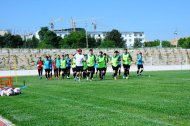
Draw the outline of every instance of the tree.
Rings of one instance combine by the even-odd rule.
[[[186,38],[180,38],[178,41],[178,46],[180,47],[184,47],[184,44],[186,40]]]
[[[145,47],[156,47],[160,45],[160,40],[156,39],[158,40],[150,41],[144,43]]]
[[[98,47],[103,48],[114,48],[115,46],[114,41],[109,40],[105,40],[103,41],[102,41],[100,46]]]
[[[135,39],[134,42],[134,48],[139,48],[143,46],[143,45],[139,39]]]
[[[50,31],[47,31],[44,36],[42,41],[40,42],[39,47],[42,48],[57,48],[59,44],[57,41],[57,36],[54,32]]]
[[[38,45],[39,48],[60,48],[60,42],[62,38],[56,35],[56,33],[48,29],[48,27],[42,27],[40,31],[38,33],[40,37],[40,41]]]
[[[57,48],[61,48],[60,41],[61,43],[62,37],[58,36],[57,36],[56,40],[57,38],[56,42],[57,40]]]
[[[178,46],[184,48],[190,48],[190,37],[186,38],[180,38],[178,41]]]
[[[99,47],[101,44],[102,40],[101,39],[97,39],[96,42],[96,47]]]
[[[24,42],[21,37],[20,35],[12,35],[12,39],[11,43],[12,41],[11,46],[13,48],[19,48],[23,47]]]
[[[185,48],[190,48],[190,38],[189,36],[186,40],[184,46],[185,44]]]
[[[6,44],[4,40],[5,37],[0,35],[0,48],[1,48],[5,47],[5,43]]]
[[[29,48],[37,48],[38,46],[39,40],[34,36],[33,35],[32,39],[26,40],[26,46]]]
[[[168,41],[162,41],[162,47],[171,47],[172,46],[170,42]]]
[[[84,31],[80,31],[78,32],[72,32],[67,36],[66,36],[62,42],[62,47],[66,47],[64,46],[68,47],[73,48],[78,48],[78,47],[82,48],[86,47],[86,43],[85,38],[86,38],[85,33]]]
[[[19,48],[23,47],[24,42],[21,37],[20,35],[12,35],[9,33],[7,34],[5,34],[4,37],[3,41],[5,42],[2,42],[6,44],[5,45],[4,47],[11,48]]]
[[[5,47],[10,48],[11,48],[12,40],[12,35],[9,33],[4,35],[4,40],[3,40],[5,44]]]
[[[112,31],[107,33],[105,38],[106,40],[110,40],[114,42],[115,47],[124,48],[125,47],[125,43],[122,37],[120,32],[118,30],[114,29]]]
[[[83,30],[76,32],[71,32],[69,35],[65,36],[65,38],[64,39],[60,41],[61,48],[86,48],[87,45],[86,40],[86,32]],[[93,48],[97,46],[96,41],[93,37],[92,39],[89,35],[87,36],[89,48]]]
[[[96,41],[94,37],[92,37],[88,36],[88,42],[89,48],[94,48],[98,47],[98,43]]]
[[[43,40],[46,33],[47,32],[49,31],[48,27],[41,27],[40,31],[38,33],[40,40]]]

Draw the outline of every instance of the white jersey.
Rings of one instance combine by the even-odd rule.
[[[75,56],[76,60],[76,66],[83,66],[83,62],[85,59],[84,55],[81,54],[81,55],[77,53]]]

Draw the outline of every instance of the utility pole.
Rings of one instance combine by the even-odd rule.
[[[178,46],[178,38],[177,37],[178,33],[177,28],[174,33],[176,44],[176,49]]]
[[[85,25],[86,37],[86,47],[88,50],[88,37],[87,26],[87,22]]]

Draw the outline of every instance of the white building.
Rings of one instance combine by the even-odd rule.
[[[133,46],[135,42],[136,41],[140,41],[138,42],[144,43],[145,41],[145,36],[144,32],[121,32],[123,38],[126,43],[127,47],[133,47]]]
[[[121,32],[121,35],[123,39],[126,43],[127,47],[133,47],[135,41],[140,41],[138,42],[144,43],[145,41],[145,37],[144,32]],[[92,38],[93,36],[96,40],[99,39],[105,39],[106,35],[107,32],[88,32],[88,33]]]

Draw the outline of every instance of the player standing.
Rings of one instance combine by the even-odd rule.
[[[75,55],[74,53],[72,60],[71,61],[73,74],[74,80],[76,79],[76,60]]]
[[[56,60],[56,66],[58,74],[57,76],[58,78],[59,79],[61,71],[61,59],[59,54]]]
[[[124,71],[124,75],[123,78],[128,79],[129,77],[129,73],[130,67],[132,60],[132,58],[130,54],[127,49],[124,49],[124,52],[121,57],[123,64]]]
[[[49,69],[50,71],[50,61],[48,56],[46,56],[46,59],[44,61],[44,66],[45,72],[46,80],[49,80],[50,74]]]
[[[95,72],[95,67],[94,67],[96,60],[96,56],[93,54],[93,50],[91,48],[89,51],[89,55],[88,53],[86,60],[87,58],[86,62],[87,60],[87,68],[88,66],[87,71],[87,81],[88,79],[92,80],[93,78],[93,76]]]
[[[142,54],[141,51],[137,57],[137,70],[138,68],[137,72],[137,76],[140,76],[143,71],[144,67],[143,69],[143,61]]]
[[[49,58],[49,79],[52,79],[52,66],[53,68],[52,63],[53,63],[50,55]]]
[[[58,68],[56,66],[56,62],[57,58],[55,58],[53,62],[54,75],[57,80],[58,78]]]
[[[41,58],[40,56],[37,62],[37,66],[38,70],[39,79],[42,79],[43,67],[43,60],[42,62]]]
[[[60,65],[62,76],[62,78],[63,80],[67,72],[66,69],[66,59],[64,53],[62,56],[61,63],[61,67]]]
[[[71,78],[70,77],[70,73],[71,65],[71,60],[68,53],[67,55],[66,53],[66,67],[67,75],[67,79]]]
[[[117,55],[118,51],[115,51],[113,56],[111,58],[111,63],[113,71],[113,76],[115,80],[117,80],[118,66],[119,59]]]
[[[75,80],[79,79],[78,80],[80,81],[82,77],[83,67],[83,62],[85,62],[85,58],[83,54],[82,53],[82,49],[78,49],[77,52],[79,52],[75,55],[76,61],[76,73],[77,71],[76,75],[76,79]]]
[[[100,50],[99,55],[97,58],[98,68],[99,72],[99,76],[100,80],[103,80],[105,78],[106,64],[106,57],[104,56],[102,50],[101,52]]]

